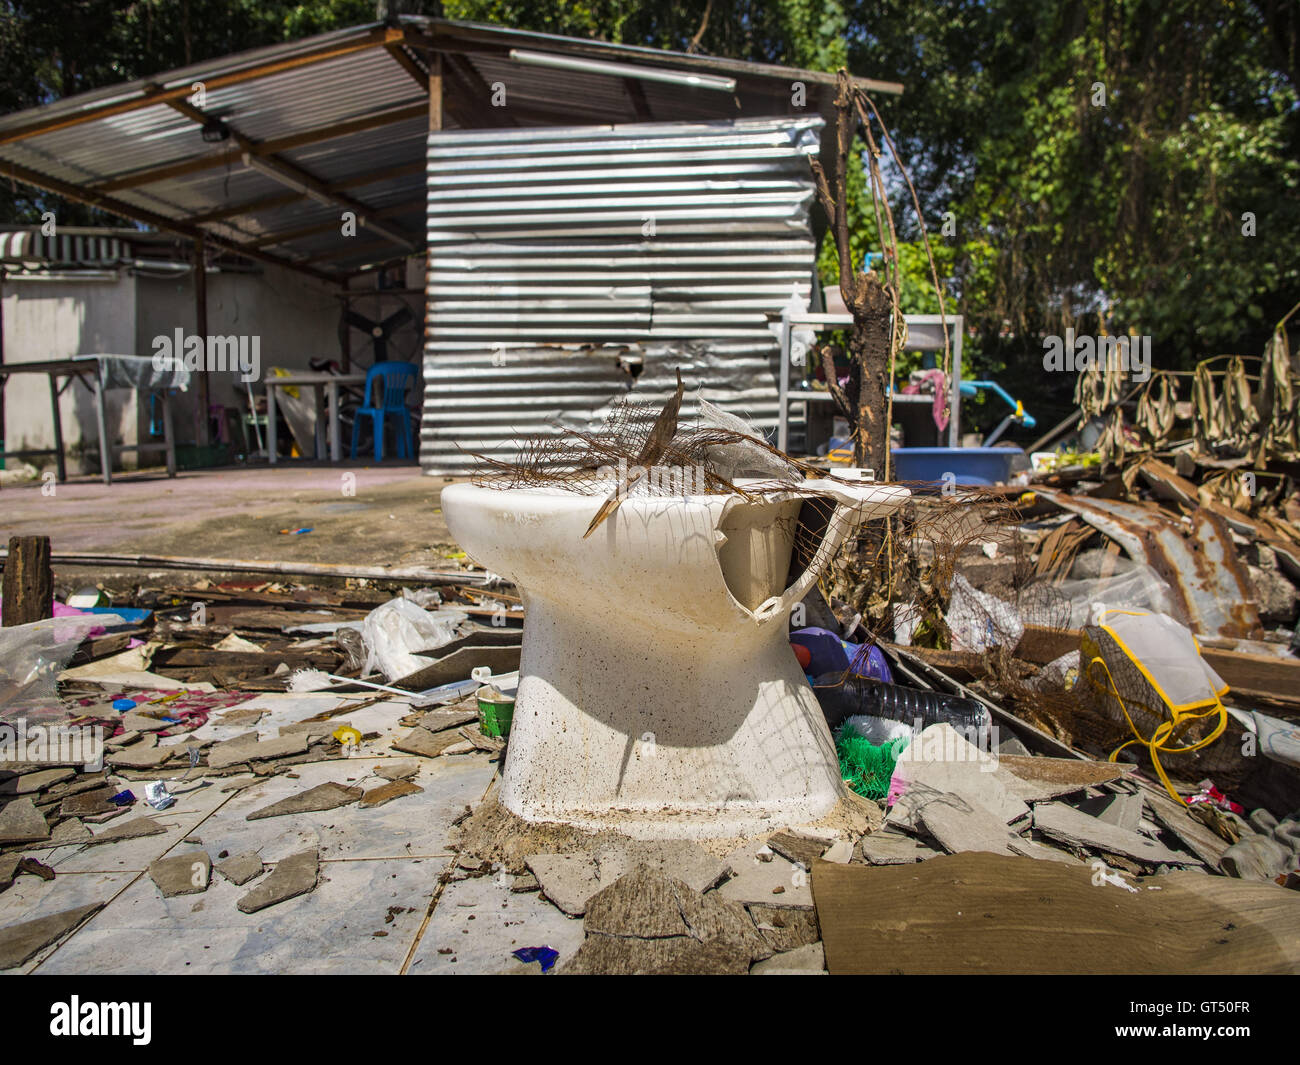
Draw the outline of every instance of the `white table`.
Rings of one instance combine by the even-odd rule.
[[[331,374],[320,372],[306,372],[282,376],[269,376],[264,381],[267,397],[267,442],[269,462],[274,465],[277,461],[277,390],[289,387],[307,388],[312,390],[316,412],[315,427],[315,453],[317,458],[323,458],[326,450],[326,421],[328,425],[328,445],[330,461],[337,463],[343,458],[339,420],[339,385],[364,385],[366,374]],[[321,396],[323,390],[326,400],[326,418],[321,417]]]
[[[97,353],[77,355],[61,359],[0,364],[0,383],[13,374],[34,373],[47,375],[49,379],[55,443],[54,450],[58,483],[67,480],[59,398],[78,379],[89,388],[94,398],[102,479],[104,484],[111,484],[114,455],[133,450],[140,454],[160,451],[165,453],[168,477],[176,477],[175,445],[170,394],[171,389],[186,389],[192,374],[178,364],[161,369],[155,367],[151,356]],[[106,391],[133,389],[146,394],[156,391],[161,394],[164,442],[130,445],[113,445],[107,426]],[[67,378],[62,386],[57,383],[60,377]]]

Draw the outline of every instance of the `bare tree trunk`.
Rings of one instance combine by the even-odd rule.
[[[848,163],[857,124],[852,86],[846,72],[840,71],[836,99],[837,173],[836,188],[832,190],[822,167],[815,159],[812,164],[819,198],[829,218],[838,254],[840,292],[853,319],[849,342],[850,379],[848,392],[839,387],[830,354],[823,350],[823,368],[831,395],[839,412],[847,419],[854,439],[854,465],[875,468],[883,477],[889,440],[886,411],[890,348],[890,299],[878,275],[874,271],[862,272],[852,263],[846,190]]]

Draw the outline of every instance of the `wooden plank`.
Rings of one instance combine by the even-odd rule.
[[[920,864],[871,866],[814,862],[812,889],[829,972],[863,974],[1198,974],[1210,976],[1300,972],[1300,893],[1281,890],[1275,885],[1187,872],[1145,879],[1162,890],[1129,892],[1110,885],[1094,886],[1091,867],[981,853],[936,857]]]

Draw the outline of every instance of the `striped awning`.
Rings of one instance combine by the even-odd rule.
[[[114,237],[73,234],[61,234],[47,235],[38,228],[0,231],[0,263],[7,265],[46,266],[90,266],[101,267],[119,264],[130,259],[129,248],[123,240]]]

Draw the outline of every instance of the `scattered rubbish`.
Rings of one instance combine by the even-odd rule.
[[[117,806],[122,807],[129,806],[135,803],[136,799],[132,791],[126,789],[111,796],[108,801]],[[149,805],[155,805],[151,800]]]
[[[359,629],[368,653],[362,675],[367,675],[377,670],[389,681],[406,677],[429,663],[420,653],[434,650],[452,641],[469,615],[451,607],[429,612],[406,598],[397,598],[381,605],[367,615]]]
[[[300,527],[298,528],[278,530],[280,535],[303,535],[308,534],[314,531],[311,527]]]
[[[559,956],[558,951],[546,946],[539,947],[524,947],[512,951],[512,956],[525,964],[535,962],[539,963],[543,973],[549,972],[554,966]]]
[[[914,689],[850,674],[821,676],[817,678],[813,689],[829,724],[834,727],[851,716],[862,715],[910,724],[919,721],[922,727],[945,722],[964,729],[987,729],[991,723],[988,712],[982,704],[965,698],[934,692]]]
[[[869,799],[884,799],[888,793],[890,782],[898,756],[910,741],[910,737],[897,739],[878,745],[863,737],[851,724],[846,724],[835,743],[843,778],[855,792]]]
[[[893,681],[885,654],[877,646],[852,643],[823,628],[810,627],[795,630],[790,633],[790,641],[797,654],[801,650],[805,651],[806,659],[801,656],[800,663],[806,673],[812,677],[820,677],[826,674],[848,674],[886,682]]]
[[[160,781],[155,781],[146,785],[145,793],[146,803],[157,810],[164,810],[175,804],[176,800],[168,789],[166,782]]]
[[[1161,754],[1196,752],[1222,736],[1228,719],[1222,698],[1229,688],[1201,656],[1191,631],[1165,615],[1105,610],[1100,613],[1097,624],[1084,627],[1081,645],[1081,673],[1097,700],[1111,717],[1128,725],[1134,736],[1111,752],[1113,761],[1123,749],[1136,744],[1145,748],[1160,779],[1174,799],[1181,801],[1160,758]]]

